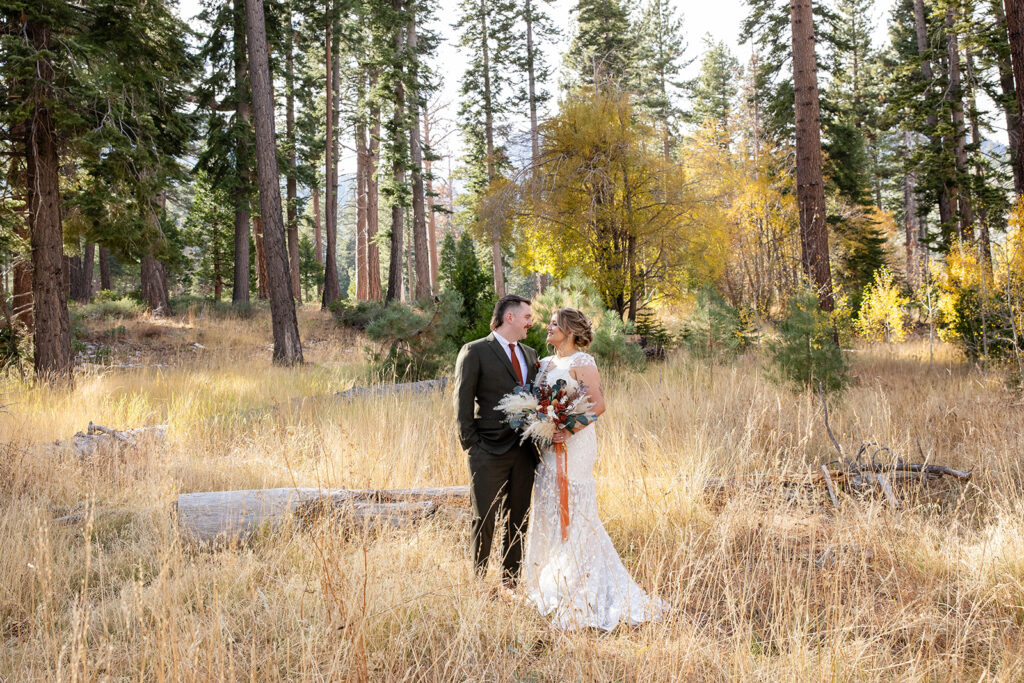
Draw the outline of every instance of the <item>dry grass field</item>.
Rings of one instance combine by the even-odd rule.
[[[362,382],[361,341],[338,330],[320,312],[300,312],[307,366],[291,370],[270,367],[268,320],[212,319],[195,313],[168,321],[127,320],[115,357],[145,366],[116,369],[84,367],[73,390],[35,387],[8,376],[0,384],[0,680],[350,680],[1005,680],[1024,680],[1024,411],[1004,389],[999,374],[966,366],[943,346],[931,366],[920,342],[854,353],[855,384],[832,409],[832,427],[845,449],[875,439],[916,461],[919,449],[932,462],[975,471],[971,484],[947,483],[908,499],[906,510],[892,511],[881,498],[845,498],[836,512],[822,494],[795,498],[770,482],[711,498],[703,492],[707,480],[763,473],[800,478],[834,457],[815,395],[797,396],[766,381],[755,352],[730,365],[705,365],[679,355],[640,374],[608,370],[604,378],[610,411],[599,425],[599,506],[609,533],[638,582],[674,605],[668,620],[607,633],[554,631],[526,605],[490,598],[489,585],[473,577],[468,556],[468,526],[439,515],[413,528],[359,533],[322,527],[263,535],[247,546],[211,551],[181,545],[169,511],[177,493],[224,489],[299,486],[374,488],[468,484],[464,457],[456,443],[450,393],[313,403],[293,411],[289,398],[332,393]],[[90,421],[117,428],[169,424],[167,445],[84,462],[46,445],[83,429]],[[84,523],[57,526],[50,520],[84,508]]]

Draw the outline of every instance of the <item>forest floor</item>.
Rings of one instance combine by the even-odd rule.
[[[306,365],[293,370],[271,367],[267,315],[245,319],[194,312],[168,320],[86,320],[82,355],[103,363],[82,365],[73,390],[34,386],[10,375],[0,379],[0,680],[579,680],[1024,680],[1024,410],[1006,390],[998,372],[969,366],[943,345],[929,364],[925,342],[859,349],[853,356],[854,384],[829,412],[833,430],[846,451],[865,441],[879,440],[905,457],[975,471],[971,483],[948,482],[906,499],[905,509],[893,510],[882,497],[846,498],[835,511],[823,492],[795,497],[768,482],[713,497],[704,492],[708,480],[764,473],[801,479],[834,457],[817,396],[792,394],[766,380],[756,351],[724,366],[699,362],[679,353],[639,374],[608,369],[603,378],[609,411],[597,426],[599,511],[625,563],[642,586],[673,604],[664,621],[606,633],[554,631],[527,604],[491,598],[493,583],[474,578],[468,556],[468,524],[438,515],[412,528],[343,533],[324,525],[263,534],[246,546],[199,550],[179,541],[170,513],[175,496],[182,492],[273,487],[395,488],[468,484],[466,461],[456,441],[450,391],[291,405],[289,398],[334,393],[365,382],[363,339],[337,329],[328,315],[305,308],[299,312]],[[117,429],[168,424],[167,442],[85,461],[47,445],[70,437],[91,421]],[[55,524],[51,519],[85,510],[80,524]]]

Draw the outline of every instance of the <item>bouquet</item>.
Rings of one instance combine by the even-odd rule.
[[[522,441],[530,438],[541,448],[553,445],[556,455],[561,535],[562,541],[567,541],[569,524],[567,461],[565,443],[553,443],[554,434],[560,427],[571,431],[578,425],[587,425],[596,421],[597,417],[591,412],[593,407],[585,386],[572,380],[559,379],[551,385],[545,385],[538,380],[534,383],[528,383],[517,388],[498,402],[497,406],[506,416],[506,422],[514,429],[522,429]]]
[[[506,415],[505,421],[514,429],[522,431],[522,442],[529,438],[542,447],[552,446],[552,438],[559,427],[572,430],[578,425],[586,426],[596,421],[596,416],[589,412],[593,407],[585,386],[574,382],[570,385],[566,380],[560,379],[551,385],[529,383],[518,387],[499,401],[496,407]]]

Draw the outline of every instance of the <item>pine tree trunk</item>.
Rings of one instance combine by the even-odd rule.
[[[68,307],[63,290],[64,275],[63,242],[60,208],[59,179],[59,161],[56,131],[50,108],[54,99],[52,66],[47,59],[40,57],[35,64],[36,79],[31,88],[31,113],[27,152],[27,193],[30,222],[34,316],[34,365],[37,375],[49,381],[71,380],[73,368]],[[27,20],[23,28],[37,55],[51,48],[49,27]]]
[[[82,256],[69,257],[67,264],[69,267],[69,295],[71,299],[79,303],[89,303],[85,291],[85,274]]]
[[[112,290],[112,285],[110,263],[110,255],[109,250],[105,247],[101,246],[99,250],[101,290]]]
[[[496,174],[494,152],[494,113],[493,96],[491,85],[489,36],[487,19],[488,13],[487,0],[480,0],[481,42],[482,67],[484,88],[485,141],[486,151],[486,170],[488,183],[494,182]],[[496,229],[492,227],[491,244],[493,279],[496,296],[501,299],[505,294],[505,287],[503,266],[501,254],[500,236]]]
[[[274,344],[273,361],[278,364],[292,365],[303,361],[294,302],[292,295],[285,230],[283,224],[274,122],[274,107],[262,0],[246,0],[247,35],[249,44],[256,139],[256,149],[261,218],[263,222]]]
[[[911,288],[916,289],[921,285],[923,274],[921,252],[922,245],[919,240],[921,219],[918,213],[917,190],[917,176],[915,170],[905,171],[903,178],[906,272],[906,279]],[[908,158],[911,152],[912,138],[911,133],[905,130],[903,134],[904,153]]]
[[[319,184],[315,184],[313,188],[314,237],[315,262],[321,266],[324,266],[324,260],[321,221],[320,194]],[[323,287],[322,283],[317,283],[317,293],[318,297],[322,296]]]
[[[432,163],[428,155],[424,160],[424,168],[426,179],[425,197],[428,228],[428,237],[430,256],[430,287],[433,294],[439,294],[438,281],[438,246],[436,216],[434,210],[434,192],[432,170]],[[429,109],[424,112],[424,145],[429,149],[431,144],[430,131],[430,114]]]
[[[915,23],[915,32],[918,51],[921,61],[922,74],[926,83],[930,84],[934,82],[934,75],[930,59],[928,55],[928,39],[927,26],[923,0],[913,0]],[[939,197],[939,205],[940,221],[943,226],[950,226],[954,219],[951,198],[947,188],[943,187]],[[933,112],[929,112],[926,119],[929,136],[934,147],[942,146],[936,135],[938,123],[937,115]]]
[[[417,91],[412,91],[410,95],[410,111],[409,122],[410,152],[412,168],[413,239],[415,266],[415,300],[424,300],[429,298],[431,293],[430,266],[430,258],[427,234],[423,174],[423,155],[420,134],[420,108]],[[417,38],[415,18],[411,18],[408,28],[407,42],[411,54],[415,56],[417,49]]]
[[[950,188],[951,194],[957,197],[960,209],[959,235],[962,240],[970,242],[974,240],[974,214],[969,191],[963,185],[963,179],[967,178],[966,129],[963,107],[963,92],[961,84],[959,42],[955,26],[955,9],[952,5],[946,12],[946,34],[949,77],[948,97],[950,98],[955,146],[955,164],[957,175],[954,186]]]
[[[31,334],[34,328],[33,301],[33,273],[31,252],[24,254],[19,254],[13,268],[12,299],[12,307],[15,321],[24,326],[26,331]],[[31,242],[30,230],[28,224],[20,221],[15,224],[15,233],[27,243]],[[23,179],[26,185],[28,179]]]
[[[820,136],[820,108],[814,38],[814,26],[811,0],[790,0],[795,98],[797,188],[800,219],[803,270],[817,288],[821,310],[831,311],[834,306],[829,255],[824,193]]]
[[[326,168],[325,172],[326,182],[325,200],[326,204],[326,243],[324,288],[321,302],[323,311],[340,297],[340,292],[336,260],[337,218],[337,176],[338,168],[335,124],[337,91],[337,66],[333,8],[329,1],[327,13],[326,48],[326,129],[325,146]]]
[[[141,263],[141,275],[142,295],[148,309],[152,315],[159,317],[169,316],[173,314],[169,300],[168,284],[165,266],[152,253],[148,253],[143,256]]]
[[[287,225],[287,235],[291,292],[295,299],[301,301],[299,242],[297,207],[297,158],[295,129],[294,62],[293,52],[294,46],[294,33],[290,11],[286,9],[287,15],[286,30],[286,70],[285,74],[286,98],[286,136],[288,168],[286,183]]]
[[[366,172],[367,160],[366,129],[365,122],[360,116],[357,120],[355,127],[356,169],[356,207],[357,211],[356,230],[356,299],[362,301],[368,299],[367,224],[367,185]]]
[[[1022,119],[1017,114],[1017,101],[1011,57],[1008,49],[998,51],[994,56],[998,69],[1003,102],[1002,102],[1009,143],[1009,152],[1014,181],[1014,189],[1017,194],[1024,193],[1024,172],[1017,160],[1024,130],[1022,130]],[[1002,0],[992,0],[991,5],[992,12],[997,26],[1007,26],[1007,20],[1002,4]],[[1007,33],[1007,49],[1009,46],[1009,37]]]
[[[527,70],[528,100],[530,116],[531,162],[534,167],[538,164],[539,156],[539,134],[535,80],[535,52],[533,42],[533,27],[532,0],[525,0],[525,9],[524,16],[526,28]]]
[[[379,165],[380,117],[379,106],[371,106],[370,113],[370,119],[373,123],[370,133],[366,172],[367,192],[367,237],[368,299],[375,301],[381,301],[382,295],[379,247],[376,241],[379,227],[379,184],[376,178],[377,169]],[[371,76],[371,85],[376,85],[375,77]]]
[[[89,303],[94,292],[93,285],[94,280],[95,260],[96,244],[87,241],[84,247],[82,261],[82,285],[83,303]]]
[[[1004,0],[1013,75],[1016,94],[1016,124],[1015,129],[1019,132],[1024,131],[1024,3],[1019,0]],[[1018,134],[1016,142],[1016,173],[1017,177],[1024,179],[1024,135]]]
[[[243,132],[235,139],[236,167],[238,186],[234,192],[234,226],[235,230],[234,255],[234,270],[232,300],[233,305],[249,304],[250,288],[250,223],[249,198],[251,182],[250,171],[250,152],[247,142],[247,132]],[[248,72],[248,61],[246,55],[244,0],[233,0],[234,23],[235,100],[237,125],[247,130],[250,119],[249,90],[247,82]]]
[[[973,56],[969,48],[965,48],[965,66],[968,86],[968,110],[970,114],[971,141],[974,148],[980,150],[983,141],[980,131],[979,114],[976,98],[976,86],[977,82]],[[978,247],[980,251],[981,259],[988,273],[992,272],[991,238],[990,234],[988,213],[984,203],[980,203],[978,211]],[[974,174],[979,180],[982,187],[986,184],[985,167],[976,157],[974,167]]]
[[[13,232],[20,240],[24,240],[26,248],[13,254],[12,275],[12,319],[15,324],[22,326],[28,334],[32,334],[33,322],[32,268],[29,224],[32,217],[25,211],[13,224]],[[26,158],[30,145],[29,133],[32,129],[28,120],[11,125],[10,134],[12,143],[24,151]],[[12,188],[19,187],[28,188],[27,167],[19,164],[8,182]],[[12,82],[9,86],[13,92],[18,86]]]
[[[403,239],[404,225],[403,208],[398,199],[393,198],[391,208],[391,229],[389,275],[386,302],[400,301],[402,297],[403,281]],[[395,137],[398,138],[406,128],[404,124],[405,110],[405,90],[401,77],[396,77],[393,84],[394,92],[394,112],[393,129]],[[402,187],[405,182],[404,163],[400,153],[393,153],[392,174],[395,187]],[[396,55],[400,55],[403,51],[402,47],[404,42],[401,28],[396,26],[394,38]],[[402,11],[403,0],[393,0],[393,8],[396,15]],[[393,141],[394,147],[400,147],[398,140]]]
[[[257,285],[257,298],[261,300],[268,300],[268,295],[266,260],[262,218],[259,216],[253,216],[253,226],[254,244],[256,251],[256,256],[255,261],[256,265]]]
[[[219,303],[221,299],[223,290],[222,259],[222,254],[216,239],[213,245],[213,272],[214,294],[214,301]]]

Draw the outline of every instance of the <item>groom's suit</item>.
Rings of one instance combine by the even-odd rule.
[[[504,415],[495,408],[501,398],[514,390],[518,382],[509,354],[492,334],[463,346],[456,362],[454,399],[461,446],[467,450],[471,480],[471,499],[474,515],[471,528],[471,541],[476,569],[481,573],[485,572],[494,534],[495,520],[502,496],[507,514],[503,546],[503,572],[505,580],[514,582],[518,577],[536,464],[536,451],[531,442],[520,444],[520,436],[502,420]],[[526,382],[532,381],[536,375],[537,353],[531,348],[520,344],[526,363]]]

